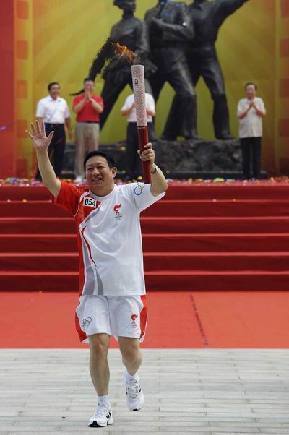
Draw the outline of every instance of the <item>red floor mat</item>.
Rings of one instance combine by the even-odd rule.
[[[158,292],[149,294],[149,325],[144,347],[153,348],[198,348],[205,347],[244,348],[260,348],[264,347],[275,348],[289,348],[289,292],[215,292]],[[34,292],[18,293],[10,293],[4,292],[0,294],[1,299],[0,310],[0,347],[5,348],[23,347],[28,348],[65,348],[84,347],[79,344],[74,325],[74,308],[77,302],[77,295],[70,293],[38,293]]]

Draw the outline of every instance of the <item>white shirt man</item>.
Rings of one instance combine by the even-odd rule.
[[[48,86],[49,95],[39,100],[36,111],[36,117],[40,122],[44,121],[46,133],[48,136],[50,132],[54,132],[50,147],[49,148],[49,157],[53,167],[57,176],[60,176],[62,171],[64,156],[66,141],[66,136],[65,127],[71,137],[70,113],[66,100],[60,97],[60,86],[58,82],[51,82]],[[39,170],[36,175],[36,179],[40,179]]]
[[[126,398],[129,411],[139,411],[144,403],[144,397],[137,372],[142,362],[139,346],[139,338],[143,337],[146,318],[146,310],[144,298],[144,284],[139,216],[140,212],[163,196],[168,187],[165,177],[155,163],[155,153],[151,144],[146,144],[140,157],[143,162],[149,162],[151,177],[151,185],[141,185],[115,186],[114,182],[117,172],[113,159],[104,153],[94,151],[88,154],[83,162],[89,191],[85,192],[68,183],[62,182],[56,177],[48,158],[48,150],[53,133],[46,137],[43,124],[36,123],[31,125],[30,137],[32,138],[44,184],[59,204],[68,210],[73,214],[77,224],[80,255],[80,303],[77,309],[76,324],[81,340],[89,339],[90,349],[90,373],[97,395],[97,407],[89,422],[90,427],[105,427],[113,423],[112,411],[108,393],[109,389],[109,381],[108,348],[111,335],[117,335],[125,370],[124,374]]]
[[[126,116],[127,121],[130,122],[136,123],[137,121],[136,110],[134,102],[134,94],[132,94],[127,97],[121,110],[121,113],[125,116]],[[155,103],[154,99],[152,95],[148,93],[145,94],[145,99],[147,114],[147,122],[150,123],[152,122],[152,118],[155,114]]]
[[[253,178],[257,180],[260,176],[261,166],[261,150],[263,130],[263,118],[266,114],[265,106],[263,100],[256,96],[257,86],[253,83],[250,82],[245,85],[245,98],[241,99],[238,104],[237,115],[239,122],[239,134],[242,152],[243,174],[244,178],[247,179]]]
[[[126,140],[126,171],[128,179],[137,179],[140,174],[140,168],[138,154],[137,155],[138,145],[137,120],[136,110],[134,100],[134,94],[132,94],[127,97],[121,110],[122,116],[125,116],[128,122]],[[145,93],[145,99],[147,115],[148,130],[149,140],[153,140],[154,133],[153,132],[153,116],[155,116],[155,102],[153,97],[150,93]]]
[[[66,100],[60,97],[53,98],[50,94],[46,97],[40,99],[37,106],[36,115],[37,118],[42,118],[46,124],[51,124],[64,125],[66,120],[70,118],[70,114],[68,106]]]
[[[239,138],[259,137],[263,137],[263,121],[262,116],[257,114],[256,107],[260,111],[265,112],[265,106],[262,98],[256,97],[250,100],[251,99],[245,98],[241,99],[238,104],[238,116],[244,112],[248,111],[246,116],[242,119],[239,118]],[[255,107],[252,106],[253,103]]]

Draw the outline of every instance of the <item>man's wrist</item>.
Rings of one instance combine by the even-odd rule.
[[[48,158],[48,148],[43,148],[45,149],[40,148],[36,148],[36,153],[37,157],[42,158]]]
[[[155,174],[157,172],[158,168],[158,167],[154,162],[151,166],[150,172],[152,173],[150,174]]]

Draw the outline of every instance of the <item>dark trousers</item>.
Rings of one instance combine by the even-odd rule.
[[[261,153],[262,137],[251,137],[249,138],[241,138],[242,159],[243,161],[243,174],[245,179],[256,178],[257,180],[260,176],[261,168]]]
[[[188,52],[190,74],[189,81],[193,87],[196,87],[200,78],[203,78],[210,92],[214,104],[213,115],[213,122],[216,138],[221,139],[225,139],[230,136],[229,115],[227,100],[225,93],[225,85],[222,70],[218,60],[216,52],[214,47],[209,47],[204,49],[194,50]],[[180,131],[179,124],[177,120],[179,116],[179,102],[176,94],[173,101],[170,113],[170,121],[166,131],[172,131],[171,137],[181,136]],[[194,107],[194,114],[198,110]],[[196,124],[196,120],[193,122]]]
[[[127,128],[126,151],[126,169],[127,175],[131,178],[136,178],[141,175],[141,163],[140,158],[137,152],[139,148],[138,147],[138,139],[137,124],[134,122],[129,122]],[[152,123],[148,123],[148,132],[149,140],[152,140],[152,136],[153,128]]]
[[[64,154],[66,142],[66,138],[64,124],[45,124],[45,129],[47,137],[52,130],[54,133],[51,143],[48,149],[48,154],[52,165],[57,177],[59,177],[61,174],[63,166]],[[35,178],[37,179],[41,179],[39,170],[38,169]]]
[[[192,81],[195,87],[201,77],[202,77],[209,90],[214,103],[213,116],[213,122],[215,133],[215,137],[219,139],[224,139],[230,135],[229,111],[225,91],[225,85],[223,73],[214,47],[209,47],[189,52],[190,68],[192,76]]]
[[[119,73],[117,82],[115,79],[113,72],[108,72],[104,80],[104,84],[101,95],[104,101],[104,109],[100,116],[100,130],[104,127],[105,123],[113,108],[120,94],[123,90],[128,84],[132,87],[131,78],[130,73],[125,73],[122,75]]]
[[[196,122],[197,112],[195,91],[191,83],[189,72],[185,65],[180,64],[175,69],[170,72],[159,73],[158,70],[150,79],[153,97],[157,103],[160,93],[167,82],[169,83],[176,93],[175,100],[175,111],[173,105],[170,111],[163,132],[163,138],[167,140],[176,140],[177,136],[182,136],[186,138],[191,138],[197,136],[197,127]]]

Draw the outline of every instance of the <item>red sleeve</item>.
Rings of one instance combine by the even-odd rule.
[[[102,105],[103,106],[104,105],[103,98],[99,96],[95,96],[94,98],[97,103]]]
[[[56,204],[62,207],[74,215],[78,209],[79,199],[82,193],[77,187],[73,185],[66,182],[61,182],[61,187],[60,191],[58,195],[55,199],[55,204]]]
[[[80,99],[81,96],[76,96],[73,100],[72,105],[73,107],[79,103]]]

